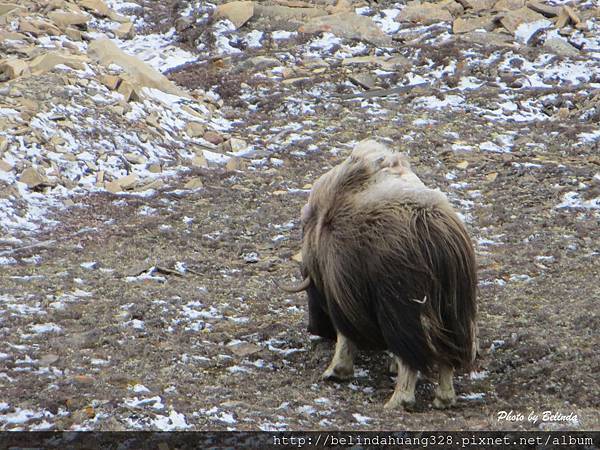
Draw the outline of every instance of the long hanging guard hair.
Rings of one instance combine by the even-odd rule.
[[[362,348],[390,350],[412,369],[429,373],[437,363],[456,368],[469,368],[475,356],[477,283],[475,255],[466,229],[443,193],[427,188],[412,172],[406,159],[374,141],[360,143],[348,159],[325,174],[314,185],[307,205],[303,210],[303,269],[304,281],[295,291],[307,290],[309,301],[309,331],[327,338],[335,337],[337,330]]]

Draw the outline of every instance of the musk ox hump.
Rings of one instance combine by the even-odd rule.
[[[393,151],[384,144],[372,139],[360,141],[353,150],[350,156],[351,159],[361,159],[380,164],[382,167],[394,165],[401,163],[409,167],[408,160],[402,155]],[[400,155],[400,159],[396,157]]]
[[[405,155],[395,152],[388,147],[381,143],[373,140],[364,140],[357,145],[350,156],[345,163],[349,165],[367,162],[374,167],[374,171],[370,189],[375,188],[381,191],[394,191],[389,195],[394,196],[396,191],[400,189],[426,189],[426,187],[418,177],[412,170],[408,159]]]
[[[375,166],[377,170],[385,170],[401,174],[410,170],[410,164],[406,155],[394,151],[384,144],[374,140],[370,139],[359,142],[352,152],[348,159],[355,162],[359,160],[367,161]]]
[[[426,189],[426,187],[411,169],[409,161],[405,155],[395,152],[385,145],[374,140],[365,140],[358,144],[347,159],[324,174],[314,183],[307,206],[303,208],[302,219],[307,219],[314,214],[321,214],[335,203],[339,203],[340,199],[363,192],[370,192],[368,199],[378,196],[378,192],[391,191],[387,197],[396,197],[396,193],[400,190],[415,190]]]

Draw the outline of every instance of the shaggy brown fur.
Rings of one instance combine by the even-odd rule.
[[[448,367],[451,387],[452,368],[469,368],[475,356],[476,276],[476,264],[471,242],[464,226],[443,194],[425,187],[412,171],[404,158],[372,140],[358,145],[349,158],[322,176],[314,185],[308,203],[303,209],[303,268],[309,300],[309,332],[331,339],[339,333],[360,348],[386,350],[393,353],[410,374],[429,373],[436,367]]]

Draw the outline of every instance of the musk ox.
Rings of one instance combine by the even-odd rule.
[[[307,291],[309,306],[309,333],[337,340],[333,359],[322,379],[347,379],[353,376],[353,359],[357,349],[386,350],[393,354],[397,373],[396,388],[385,408],[410,407],[415,403],[415,388],[418,372],[428,375],[437,369],[439,383],[435,392],[434,406],[442,409],[456,403],[453,385],[454,369],[467,369],[473,362],[476,351],[476,289],[477,283],[474,251],[465,227],[443,193],[427,188],[412,171],[406,157],[373,140],[360,142],[346,160],[323,175],[314,183],[308,202],[302,209],[301,218],[303,230],[302,265],[304,280],[299,286],[285,289],[291,292]]]

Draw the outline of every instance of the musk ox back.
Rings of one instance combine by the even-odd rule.
[[[385,407],[410,407],[415,401],[414,392],[418,371],[428,374],[437,369],[440,378],[433,405],[440,408],[454,405],[453,370],[468,368],[474,359],[476,347],[476,264],[471,242],[465,228],[443,193],[427,188],[411,170],[407,159],[373,140],[361,142],[346,160],[323,175],[314,185],[308,201],[302,211],[303,240],[302,253],[304,282],[297,290],[306,290],[309,298],[309,332],[328,338],[337,337],[335,356],[322,378],[327,379],[345,379],[353,376],[353,357],[357,348],[387,350],[395,356],[398,374],[396,390]]]

